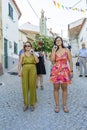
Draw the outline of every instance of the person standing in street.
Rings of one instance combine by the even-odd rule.
[[[59,112],[59,92],[61,86],[62,92],[63,108],[64,112],[69,112],[69,110],[67,106],[67,98],[68,94],[67,89],[68,84],[71,84],[71,78],[73,75],[73,66],[72,57],[70,52],[69,49],[64,47],[63,43],[63,39],[59,36],[57,36],[54,41],[54,45],[55,45],[52,50],[51,56],[50,58],[51,62],[55,63],[53,64],[50,76],[50,81],[52,81],[54,86],[54,98],[56,106],[54,111],[57,113]]]
[[[24,53],[23,47],[19,52],[19,60],[20,58],[22,53]]]
[[[83,70],[84,72],[84,76],[87,77],[87,64],[86,66],[87,58],[87,49],[85,43],[83,41],[82,46],[82,47],[79,51],[77,62],[78,60],[80,65],[79,67],[80,73],[79,77],[82,77],[83,75]]]
[[[38,64],[39,60],[37,56],[35,54],[33,49],[32,48],[32,44],[30,42],[26,42],[23,47],[24,51],[25,52],[21,54],[18,65],[18,74],[19,78],[21,75],[22,79],[22,88],[23,92],[24,106],[23,110],[25,111],[27,110],[29,105],[30,105],[30,110],[33,111],[35,107],[36,101],[37,103],[36,88],[36,84],[37,80],[36,82],[37,77],[36,64],[37,62]],[[22,70],[21,68],[22,66]]]
[[[71,45],[69,43],[67,48],[71,51]]]
[[[36,64],[37,72],[37,87],[38,89],[38,84],[40,80],[40,87],[42,91],[44,87],[43,86],[43,75],[45,75],[46,74],[45,63],[44,55],[42,51],[39,52],[39,58],[38,56],[39,60],[39,63]]]

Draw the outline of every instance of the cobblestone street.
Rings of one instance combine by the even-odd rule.
[[[59,113],[55,113],[54,110],[55,107],[53,93],[53,87],[52,83],[49,82],[49,78],[51,65],[49,60],[47,60],[46,67],[47,74],[44,77],[44,90],[41,90],[39,87],[37,90],[37,95],[38,101],[36,105],[34,113],[33,111],[32,113],[29,109],[25,112],[23,112],[23,101],[21,85],[21,78],[20,78],[16,75],[11,75],[8,73],[3,74],[5,75],[0,76],[0,82],[4,84],[0,85],[0,130],[87,130],[87,98],[86,100],[87,94],[87,78],[85,77],[79,77],[79,73],[75,66],[75,59],[76,61],[75,57],[73,60],[74,64],[74,75],[72,83],[68,88],[68,101],[67,105],[69,109],[69,113],[64,113],[62,106],[62,102],[61,89],[60,92],[60,109]]]

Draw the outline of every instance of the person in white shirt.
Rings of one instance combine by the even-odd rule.
[[[83,75],[83,69],[84,71],[84,76],[87,77],[87,68],[86,64],[87,58],[87,49],[85,43],[83,41],[82,46],[82,47],[79,51],[78,59],[80,64],[80,73],[79,77],[82,77]]]

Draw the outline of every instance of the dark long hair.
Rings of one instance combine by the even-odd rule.
[[[56,44],[56,40],[59,38],[61,40],[62,44],[62,46],[61,44],[62,48],[65,48],[65,46],[64,46],[62,37],[58,36],[54,39],[54,45],[56,45],[57,47],[57,51],[59,48],[57,45]]]

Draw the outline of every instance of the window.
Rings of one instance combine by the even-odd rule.
[[[14,54],[17,54],[18,52],[18,46],[16,42],[14,42]]]
[[[13,20],[13,9],[11,5],[9,3],[8,6],[8,13],[11,19]]]

